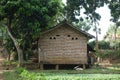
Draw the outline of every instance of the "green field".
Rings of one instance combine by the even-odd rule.
[[[23,70],[22,73],[20,69],[18,70],[16,70],[12,72],[6,72],[4,73],[5,79],[6,80],[120,80],[120,76],[119,72],[120,72],[119,70],[115,71],[117,70],[102,69],[91,69],[79,71],[73,70],[42,70],[44,71],[38,70],[31,70],[33,71]]]
[[[61,74],[47,73],[48,74],[41,73],[37,73],[33,74],[35,73],[29,74],[25,74],[27,75],[23,74],[22,77],[23,78],[16,76],[15,75],[17,74],[10,73],[8,78],[8,74],[5,80],[120,80],[120,74]]]
[[[45,78],[44,78],[45,80],[120,80],[120,74],[45,74]],[[38,80],[40,79],[38,75]],[[39,74],[38,74],[39,75]]]

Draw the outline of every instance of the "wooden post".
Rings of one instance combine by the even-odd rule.
[[[57,65],[59,64],[55,65],[55,69],[58,70],[59,70],[59,65]]]
[[[83,69],[86,69],[86,65],[84,63],[83,65]]]
[[[44,61],[44,58],[42,57],[44,57],[40,47],[38,43],[38,61],[40,70],[44,70],[44,63],[40,61]]]

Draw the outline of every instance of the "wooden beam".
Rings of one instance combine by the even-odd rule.
[[[83,65],[83,69],[86,69],[86,65],[84,63]]]

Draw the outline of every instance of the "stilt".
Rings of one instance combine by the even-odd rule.
[[[58,70],[59,70],[59,65],[57,65],[59,64],[55,65],[55,69]]]
[[[86,65],[84,63],[83,65],[83,69],[86,69]]]
[[[44,65],[42,64],[40,64],[40,70],[44,70]]]

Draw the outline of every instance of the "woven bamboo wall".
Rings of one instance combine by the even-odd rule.
[[[87,64],[87,39],[84,35],[79,32],[80,31],[75,30],[67,25],[64,24],[59,27],[55,28],[55,29],[48,32],[42,35],[41,36],[39,42],[40,50],[41,48],[40,55],[40,61],[43,62],[53,64]]]

